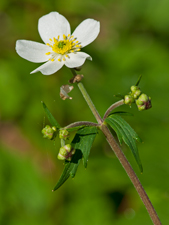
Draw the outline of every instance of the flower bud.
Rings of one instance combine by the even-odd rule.
[[[132,105],[130,104],[133,103],[135,101],[134,98],[130,95],[125,95],[124,98],[124,103],[128,105]]]
[[[133,93],[133,97],[136,99],[140,96],[141,92],[141,90],[137,90]]]
[[[72,145],[68,144],[60,148],[57,158],[60,160],[66,160],[71,161],[72,156],[75,154],[75,149],[70,146]]]
[[[139,89],[138,86],[133,86],[135,85],[131,86],[131,88],[130,88],[132,92],[134,92]]]
[[[131,89],[132,93],[131,94],[134,98],[135,99],[139,97],[141,93],[141,91],[139,87],[137,86],[131,86]]]
[[[149,97],[145,94],[141,94],[140,96],[136,101],[137,106],[139,111],[147,110],[148,109],[152,107],[151,102],[151,98]]]
[[[54,127],[50,127],[49,125],[46,125],[45,128],[42,129],[43,138],[46,138],[50,140],[54,137],[54,133],[56,132],[56,127],[52,126]]]
[[[67,130],[63,129],[64,130],[60,130],[59,133],[59,138],[62,139],[67,140],[69,137],[69,132]]]

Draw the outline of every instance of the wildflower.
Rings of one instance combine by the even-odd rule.
[[[74,68],[79,67],[83,65],[86,59],[92,60],[91,56],[81,51],[81,49],[95,40],[98,35],[100,31],[100,23],[93,19],[87,19],[82,22],[79,25],[71,35],[71,30],[70,25],[66,18],[57,12],[52,12],[40,18],[38,24],[38,30],[41,37],[45,44],[40,43],[32,41],[22,40],[18,40],[16,43],[16,50],[19,55],[26,60],[37,63],[47,62],[42,65],[30,73],[40,72],[45,75],[50,75],[56,72],[64,65],[70,68]]]

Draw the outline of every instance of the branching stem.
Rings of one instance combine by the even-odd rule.
[[[113,136],[107,126],[101,118],[92,101],[86,90],[81,82],[80,83],[79,81],[78,86],[82,94],[91,110],[97,121],[101,131],[102,131],[106,138],[110,146],[119,160],[126,172],[134,186],[139,195],[143,202],[148,212],[150,217],[154,224],[155,225],[161,225],[160,219],[159,218],[149,198],[139,180],[133,169],[115,140]],[[109,107],[104,116],[104,120],[105,119],[112,110],[117,107],[123,104],[122,100],[118,102]],[[74,76],[76,73],[72,68],[71,70]]]
[[[103,119],[103,121],[106,119],[111,112],[112,111],[116,108],[124,104],[124,100],[122,100],[124,99],[120,100],[117,102],[116,102],[109,107],[105,113]]]

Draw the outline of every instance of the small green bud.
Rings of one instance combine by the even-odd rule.
[[[75,149],[70,146],[72,145],[68,144],[60,148],[57,158],[60,160],[66,160],[71,161],[72,156],[75,154]]]
[[[54,137],[54,133],[56,132],[56,127],[52,126],[54,127],[50,127],[49,125],[46,125],[45,128],[42,129],[43,138],[46,138],[50,140]]]
[[[131,94],[134,98],[135,99],[139,97],[141,93],[141,91],[139,87],[137,86],[131,86],[131,89],[132,93]]]
[[[60,130],[59,133],[59,138],[62,139],[67,140],[69,137],[69,132],[67,130],[63,129],[64,130]]]
[[[151,98],[149,97],[145,94],[141,94],[139,98],[136,100],[136,104],[138,108],[139,112],[140,111],[146,110],[152,107],[151,102]]]
[[[131,86],[131,88],[130,88],[132,92],[134,92],[139,89],[138,86],[133,86],[135,85]]]
[[[134,98],[130,95],[125,95],[124,98],[124,103],[128,105],[132,105],[130,104],[133,103],[135,101]]]
[[[141,92],[141,90],[137,90],[133,93],[133,97],[136,99],[140,96]]]

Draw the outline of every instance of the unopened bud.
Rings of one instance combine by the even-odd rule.
[[[54,136],[54,134],[56,131],[56,127],[52,126],[54,127],[50,127],[49,125],[46,125],[45,128],[42,129],[43,138],[46,138],[51,140]]]
[[[152,107],[151,102],[151,98],[149,97],[145,94],[141,94],[140,96],[136,101],[137,106],[139,111],[147,110],[148,109]]]
[[[62,139],[67,140],[69,137],[69,132],[67,130],[63,129],[64,130],[60,130],[59,133],[59,138]]]
[[[60,148],[57,158],[60,160],[66,160],[71,161],[72,156],[75,154],[75,149],[70,146],[72,145],[68,144]]]
[[[141,92],[140,88],[137,86],[131,86],[131,89],[132,93],[131,94],[134,98],[135,99],[136,99],[140,96]]]
[[[130,95],[125,95],[124,98],[124,103],[128,105],[130,105],[135,101],[133,97]]]

